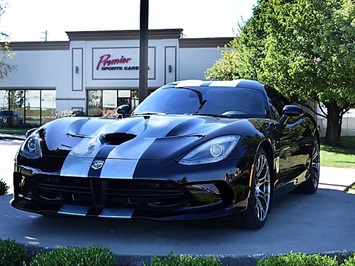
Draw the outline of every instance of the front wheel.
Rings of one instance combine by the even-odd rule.
[[[242,227],[249,229],[258,229],[262,227],[265,223],[270,210],[271,200],[271,194],[272,190],[271,181],[270,167],[269,160],[266,153],[264,149],[260,148],[255,157],[254,162],[251,168],[250,196],[249,196],[247,209],[241,214],[240,221]]]

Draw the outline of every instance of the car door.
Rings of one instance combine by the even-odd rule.
[[[307,161],[309,158],[309,142],[307,138],[307,126],[305,122],[305,117],[301,115],[297,117],[289,117],[285,125],[280,142],[280,160],[279,165],[280,185],[286,184],[291,182],[298,183],[298,179],[303,179],[306,171]]]
[[[295,182],[305,174],[307,163],[309,156],[309,139],[308,126],[305,121],[307,118],[302,114],[302,115],[290,117],[283,123],[277,125],[277,134],[275,135],[278,140],[277,144],[279,152],[278,165],[278,178],[275,184],[275,187],[279,187],[290,183]],[[270,101],[276,120],[279,120],[281,116],[283,107],[287,105],[291,104],[289,100],[283,96],[276,89],[267,86],[266,88]]]

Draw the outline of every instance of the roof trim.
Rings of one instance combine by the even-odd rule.
[[[38,50],[70,50],[70,41],[87,41],[110,40],[139,40],[139,30],[121,30],[119,31],[80,31],[66,32],[69,38],[69,41],[52,41],[30,42],[9,42],[10,50],[15,51]],[[179,43],[179,48],[210,48],[223,47],[233,40],[236,37],[198,38],[181,38],[183,29],[158,29],[154,30],[149,30],[148,39],[178,39]],[[0,45],[4,45],[6,43],[0,43]]]
[[[105,40],[139,40],[139,36],[140,30],[114,30],[112,31],[67,31],[66,33],[70,41],[84,41]],[[157,29],[148,31],[148,39],[178,39],[181,37],[183,29],[179,28],[175,29]]]
[[[69,50],[69,42],[67,41],[51,41],[45,42],[41,41],[43,42],[11,42],[9,43],[9,47],[11,51],[20,51],[39,50]]]

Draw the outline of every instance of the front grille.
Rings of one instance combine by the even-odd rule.
[[[146,210],[154,210],[159,209],[170,210],[174,210],[188,206],[189,198],[189,194],[184,187],[172,181],[160,180],[128,180],[108,179],[90,178],[39,176],[34,180],[31,195],[33,199],[44,203],[61,204],[78,204],[91,207],[101,208],[105,207],[110,208],[132,208]]]

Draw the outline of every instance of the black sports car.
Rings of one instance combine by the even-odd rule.
[[[299,107],[290,104],[273,88],[252,80],[216,81],[203,81],[194,80],[170,83],[154,91],[128,117],[121,119],[110,119],[83,117],[62,118],[48,123],[35,130],[23,143],[15,159],[13,207],[23,210],[43,214],[55,214],[120,218],[146,218],[160,220],[185,220],[206,219],[231,215],[236,223],[248,228],[259,228],[263,226],[270,211],[273,197],[282,192],[294,190],[306,193],[314,193],[318,188],[320,164],[319,151],[319,133],[314,119]]]

